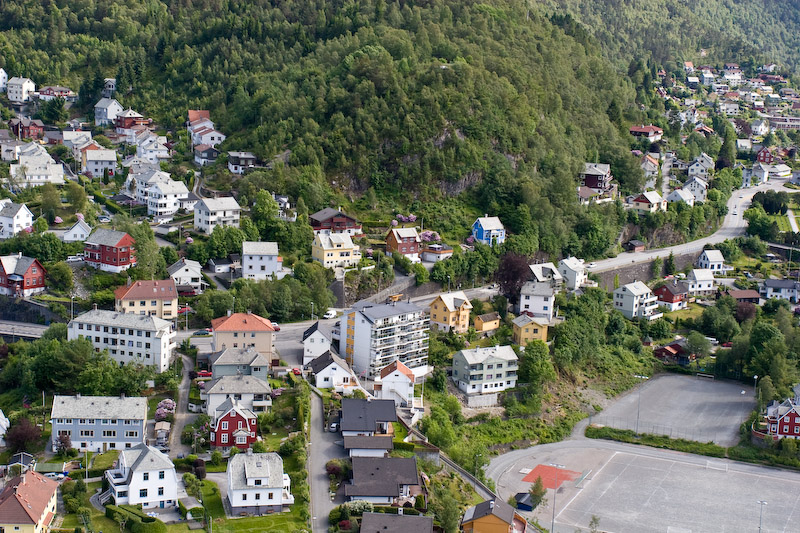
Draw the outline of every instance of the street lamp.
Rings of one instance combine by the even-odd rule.
[[[548,465],[556,468],[555,479],[555,484],[553,498],[553,506],[551,528],[551,533],[555,532],[554,531],[554,527],[556,512],[556,500],[558,488],[558,470],[566,467],[563,464],[551,463]]]
[[[763,516],[763,509],[765,505],[769,502],[763,500],[759,500],[761,501],[756,502],[760,504],[760,512],[759,527],[758,531],[760,533],[762,532]]]
[[[450,290],[450,282],[451,276],[449,275],[447,276],[448,280],[448,293]]]
[[[754,375],[753,377],[754,381],[754,396],[756,395],[757,387],[757,381],[759,376],[758,375]]]

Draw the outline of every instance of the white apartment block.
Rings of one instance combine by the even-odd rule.
[[[168,181],[160,181],[150,186],[147,190],[147,197],[148,215],[152,216],[160,221],[171,220],[174,214],[180,209],[182,201],[188,198],[189,192],[185,184],[181,181],[170,180]]]
[[[518,365],[518,358],[512,347],[508,345],[461,350],[453,356],[452,378],[460,390],[469,395],[498,393],[516,386]]]
[[[7,90],[8,76],[7,72],[2,68],[0,68],[0,91],[6,92],[5,91]]]
[[[35,91],[36,87],[34,82],[28,78],[14,77],[7,80],[7,95],[9,100],[13,103],[23,103],[29,101]]]
[[[194,214],[194,230],[211,235],[215,226],[228,226],[239,227],[241,208],[234,198],[230,197],[222,197],[220,198],[206,198],[202,199],[195,205]]]
[[[103,177],[106,169],[111,177],[116,172],[117,164],[117,155],[114,150],[104,149],[98,150],[88,150],[83,154],[82,169],[83,173],[89,172],[93,177]]]
[[[642,318],[649,320],[654,320],[661,317],[662,313],[658,312],[657,298],[646,284],[640,281],[636,281],[613,290],[613,301],[614,309],[619,310],[627,319]]]
[[[9,166],[9,184],[11,189],[16,190],[23,188],[39,186],[49,183],[60,185],[64,185],[64,171],[62,165],[54,160],[42,145],[32,142],[21,147],[18,158],[18,162]]]
[[[265,242],[245,241],[242,245],[241,266],[242,264],[242,278],[249,279],[261,280],[270,278],[274,275],[278,276],[282,271],[282,259],[279,255],[278,244],[275,242]]]
[[[153,367],[157,373],[164,372],[169,366],[176,344],[174,340],[176,334],[171,322],[152,316],[143,316],[130,313],[94,309],[77,316],[68,323],[68,339],[87,338],[98,352],[107,349],[111,358],[120,363],[133,363]]]

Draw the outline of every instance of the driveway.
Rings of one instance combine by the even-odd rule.
[[[216,472],[212,473],[207,473],[206,479],[217,484],[225,512],[226,516],[229,518],[233,517],[229,501],[228,500],[228,481],[226,472]]]
[[[188,412],[188,399],[191,382],[189,376],[189,372],[194,369],[194,364],[191,358],[181,353],[183,364],[183,374],[181,382],[179,386],[176,411],[170,435],[170,454],[173,459],[180,453],[187,454],[191,453],[191,446],[182,444],[180,437],[185,426],[193,422],[198,416]]]
[[[311,438],[309,444],[309,476],[312,522],[312,531],[318,533],[324,533],[328,531],[328,516],[333,507],[344,501],[331,501],[329,489],[329,478],[325,471],[325,465],[329,459],[346,457],[344,448],[334,441],[342,439],[340,433],[330,433],[325,430],[323,419],[323,406],[321,398],[312,392],[311,399]]]

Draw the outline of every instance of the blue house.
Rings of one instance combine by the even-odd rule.
[[[490,217],[487,215],[477,219],[472,226],[472,237],[478,242],[491,246],[495,244],[500,244],[504,242],[506,237],[506,230],[498,217]]]

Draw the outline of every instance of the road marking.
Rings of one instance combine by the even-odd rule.
[[[564,505],[562,507],[560,511],[558,511],[555,517],[557,519],[564,510],[566,510],[576,497],[581,494],[582,491],[585,486],[583,487],[579,487],[574,496]],[[595,474],[596,475],[600,473],[604,469],[606,465],[610,463],[619,452],[615,451],[611,457],[607,459],[603,465]],[[585,479],[588,484],[594,477]]]

